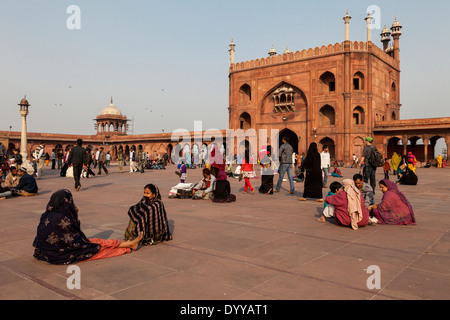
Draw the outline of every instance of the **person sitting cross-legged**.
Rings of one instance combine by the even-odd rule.
[[[20,178],[18,185],[12,188],[11,189],[12,194],[16,196],[33,196],[38,195],[38,187],[36,181],[33,176],[32,176],[27,173],[27,169],[25,167],[21,167],[18,171],[18,175]]]
[[[212,199],[213,192],[215,188],[215,186],[216,178],[212,175],[210,170],[206,168],[204,169],[203,170],[203,179],[196,185],[194,187],[192,191],[192,199],[204,199],[208,200]]]

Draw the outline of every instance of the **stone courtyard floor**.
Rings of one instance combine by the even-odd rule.
[[[60,177],[58,172],[46,168],[44,177],[39,181],[40,195],[36,197],[7,199],[0,202],[0,299],[51,300],[108,300],[112,299],[125,300],[308,300],[312,299],[351,300],[411,300],[422,299],[445,300],[450,298],[450,169],[417,169],[419,186],[399,186],[414,206],[417,226],[367,226],[356,231],[337,226],[331,222],[321,223],[317,222],[323,204],[312,201],[302,202],[296,200],[303,190],[303,184],[297,182],[295,195],[287,195],[288,182],[284,182],[282,192],[271,196],[242,194],[244,183],[231,178],[232,192],[238,197],[235,203],[216,204],[211,201],[168,199],[169,189],[179,182],[173,165],[166,170],[119,174],[116,166],[109,167],[110,174],[82,180],[83,188],[78,192],[73,192],[75,203],[78,207],[82,229],[87,236],[107,239],[122,238],[128,223],[127,210],[142,198],[144,184],[154,183],[160,188],[173,235],[172,241],[142,248],[130,254],[108,259],[79,263],[81,289],[67,289],[68,266],[57,266],[34,260],[32,244],[40,217],[52,193],[62,187],[73,191],[74,179]],[[379,266],[381,289],[369,288],[367,282],[372,275],[371,266]],[[201,177],[201,169],[188,170],[188,182],[197,182]],[[345,178],[351,178],[357,169],[341,168]],[[250,181],[257,191],[260,184],[260,178]],[[376,201],[381,200],[381,192],[377,189]],[[377,178],[382,179],[384,174],[378,171]],[[339,180],[331,177],[329,181]]]

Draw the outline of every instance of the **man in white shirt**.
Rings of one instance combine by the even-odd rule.
[[[42,177],[43,173],[43,168],[45,164],[45,159],[44,155],[45,147],[45,143],[41,142],[41,143],[36,149],[34,153],[34,157],[36,162],[37,167],[37,171],[36,173],[37,179],[40,179]]]
[[[135,146],[133,146],[130,148],[129,159],[130,165],[129,163],[130,169],[130,173],[133,173],[138,171],[137,164],[138,159],[137,158],[136,150]]]
[[[321,154],[321,166],[323,173],[323,186],[325,189],[327,182],[330,171],[330,167],[331,163],[330,156],[328,149],[328,146],[324,145],[323,148],[323,150]]]
[[[99,151],[97,147],[96,150],[94,160],[95,160],[94,163],[94,167],[95,169],[98,163],[100,153],[100,149]]]

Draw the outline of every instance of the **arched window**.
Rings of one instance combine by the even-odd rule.
[[[329,105],[326,105],[322,107],[319,112],[319,126],[323,127],[333,125],[335,125],[335,111],[333,107]]]
[[[356,72],[353,78],[353,88],[355,91],[364,90],[364,75],[360,72]]]
[[[251,116],[246,112],[245,112],[241,114],[239,118],[240,124],[240,129],[246,130],[251,128]]]
[[[395,111],[393,111],[391,115],[391,120],[397,120],[397,117]]]
[[[362,107],[358,106],[353,110],[353,125],[363,125],[365,121],[364,116],[364,110]]]
[[[335,92],[336,88],[336,85],[335,78],[334,74],[328,71],[327,71],[320,76],[319,81],[319,92],[322,93]]]
[[[249,85],[245,84],[241,86],[239,92],[240,100],[240,104],[245,104],[251,102],[251,88]]]

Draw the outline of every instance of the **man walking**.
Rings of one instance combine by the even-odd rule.
[[[34,158],[36,162],[36,173],[37,179],[40,179],[41,178],[43,174],[43,170],[45,163],[44,151],[45,149],[45,143],[41,142],[41,143],[36,149],[34,153]]]
[[[98,175],[101,175],[101,170],[103,169],[106,174],[108,174],[108,170],[107,170],[105,165],[106,159],[106,154],[103,147],[100,147],[99,155],[98,158],[98,162],[99,170]]]
[[[368,136],[365,140],[365,147],[364,147],[362,156],[361,161],[361,166],[364,166],[363,170],[364,182],[368,183],[370,179],[370,184],[375,195],[376,181],[376,167],[372,166],[369,161],[373,153],[373,149],[376,148],[372,145],[373,141],[373,138],[369,137]]]
[[[330,171],[330,156],[328,146],[324,145],[323,148],[323,150],[321,154],[321,168],[323,172],[323,188],[326,188],[328,178]]]
[[[82,140],[78,139],[76,142],[77,145],[71,149],[68,158],[68,164],[73,166],[73,175],[75,182],[75,188],[78,192],[81,187],[80,179],[83,168],[83,167],[87,168],[87,161],[86,152],[85,148],[82,147]]]
[[[129,163],[130,169],[130,173],[137,172],[138,169],[137,168],[136,162],[137,158],[136,151],[136,147],[133,145],[130,150],[129,156],[129,160],[130,164]]]
[[[51,169],[54,170],[55,170],[56,166],[56,156],[55,149],[52,149],[51,156],[52,165]]]
[[[289,194],[294,194],[294,183],[291,169],[293,164],[292,160],[293,150],[292,146],[290,145],[287,137],[283,137],[282,140],[283,143],[279,150],[280,157],[279,176],[278,182],[276,187],[275,192],[279,192],[282,184],[285,172],[287,172],[288,177],[290,185],[290,190]]]

